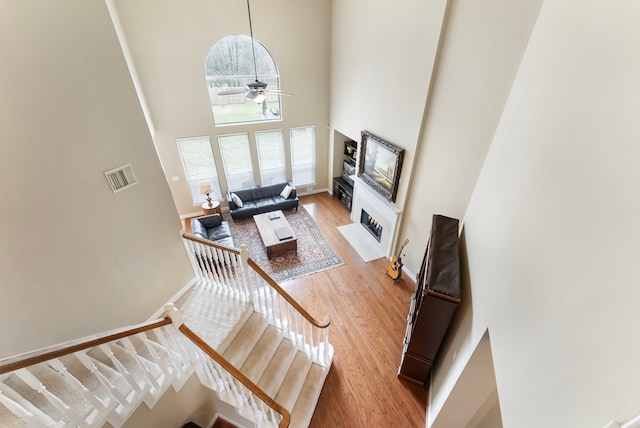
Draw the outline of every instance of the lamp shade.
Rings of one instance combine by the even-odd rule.
[[[211,193],[212,189],[212,185],[210,181],[206,180],[204,181],[199,182],[198,187],[199,185],[199,193],[202,194],[207,194]]]

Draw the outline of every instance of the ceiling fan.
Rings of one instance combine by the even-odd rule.
[[[249,21],[252,55],[253,53],[253,63],[254,67],[255,81],[247,84],[247,88],[223,91],[219,91],[217,95],[227,95],[245,93],[245,98],[258,104],[264,102],[268,93],[278,94],[279,95],[292,96],[292,94],[286,93],[279,89],[267,89],[268,85],[258,79],[256,55],[252,27],[250,4],[250,0],[247,0],[247,4]]]

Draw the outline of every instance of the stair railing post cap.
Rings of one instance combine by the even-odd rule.
[[[169,303],[164,306],[165,312],[165,316],[171,319],[176,328],[180,327],[184,322],[183,321],[182,316],[180,312],[175,306],[173,303]]]

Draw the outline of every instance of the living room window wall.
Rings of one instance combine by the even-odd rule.
[[[292,183],[297,186],[316,185],[315,126],[289,128],[289,149],[285,137],[285,131],[281,129],[259,130],[252,135],[248,132],[219,135],[217,137],[220,154],[220,158],[215,154],[209,137],[180,138],[176,140],[194,206],[204,202],[206,196],[199,193],[198,183],[204,180],[210,180],[214,190],[211,197],[217,200],[224,199],[222,188],[226,180],[226,190],[230,191],[249,188],[257,184],[266,185],[287,181],[289,169]],[[216,165],[223,169],[225,179],[221,185]],[[288,160],[287,149],[291,155]],[[254,175],[254,170],[259,173]]]
[[[221,199],[222,195],[210,139],[209,137],[177,138],[177,145],[185,172],[186,180],[188,184],[192,199],[195,205],[202,204],[205,200],[206,196],[199,193],[198,183],[204,180],[208,180],[212,182],[213,192],[210,196],[214,199]]]
[[[248,188],[254,186],[253,169],[251,152],[248,133],[240,133],[236,134],[219,135],[218,139],[228,190],[234,190]]]
[[[297,186],[308,185],[315,185],[315,170],[316,166],[315,151],[315,126],[307,126],[309,127],[290,128],[290,135],[291,158],[292,170],[292,183]]]
[[[282,130],[269,130],[265,131],[256,131],[256,141],[261,185],[266,185],[286,181],[284,138]]]
[[[206,57],[205,64],[205,73],[212,114],[216,126],[281,120],[281,100],[278,91],[280,84],[278,70],[274,59],[265,47],[261,43],[254,39],[254,44],[249,36],[241,35],[231,35],[221,39],[211,48]],[[244,97],[248,91],[247,85],[257,79],[267,84],[270,91],[265,94],[266,98],[261,102],[257,103]],[[255,46],[255,63],[253,46]]]

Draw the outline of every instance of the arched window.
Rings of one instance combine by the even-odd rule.
[[[238,35],[226,36],[217,42],[207,54],[205,68],[206,78],[214,121],[216,125],[234,124],[252,122],[281,120],[281,110],[280,95],[276,92],[279,88],[279,76],[275,62],[265,47],[254,38],[255,54],[255,67],[250,36]],[[246,85],[258,80],[267,84],[266,98],[257,103],[245,97],[249,89]]]

